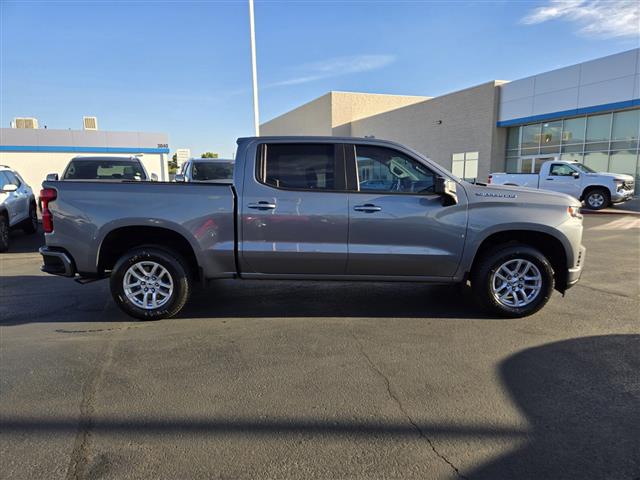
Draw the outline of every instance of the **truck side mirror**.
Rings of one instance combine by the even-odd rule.
[[[435,193],[443,196],[443,205],[450,205],[457,204],[456,183],[449,179],[441,176],[435,176],[435,180],[434,189]]]
[[[177,182],[185,182],[185,178],[184,174],[176,174],[174,179],[176,183]]]
[[[56,173],[51,173],[46,176],[46,181],[58,181],[59,179],[58,174]]]
[[[150,178],[151,176],[151,181],[153,182],[157,182],[158,180],[158,175],[155,173],[151,173]]]

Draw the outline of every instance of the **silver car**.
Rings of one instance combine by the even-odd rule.
[[[35,197],[31,188],[16,171],[5,165],[0,165],[0,253],[9,249],[9,230],[15,228],[21,228],[25,233],[30,234],[36,233],[38,224],[37,215],[37,210]]]

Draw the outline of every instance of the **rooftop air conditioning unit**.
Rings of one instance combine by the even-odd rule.
[[[38,129],[38,120],[35,118],[15,118],[12,124],[12,128],[27,129]]]
[[[86,130],[98,130],[98,126],[97,117],[93,116],[83,116],[83,129]]]

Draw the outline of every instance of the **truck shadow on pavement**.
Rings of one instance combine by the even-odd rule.
[[[459,286],[440,286],[415,283],[392,282],[282,281],[252,280],[240,281],[225,281],[214,281],[209,288],[194,291],[188,303],[178,317],[189,318],[215,317],[220,318],[236,318],[347,317],[403,318],[456,318],[479,319],[489,318],[472,301],[470,289]]]
[[[310,417],[284,418],[240,418],[215,416],[195,418],[184,412],[184,417],[130,418],[126,416],[87,418],[81,426],[95,435],[112,435],[115,442],[148,441],[148,435],[165,438],[166,448],[171,448],[171,436],[236,439],[236,434],[262,442],[290,437],[293,441],[303,434],[311,438],[351,437],[363,440],[385,438],[424,441],[427,451],[433,451],[451,466],[452,477],[469,478],[567,479],[604,478],[636,480],[640,472],[640,456],[638,452],[638,435],[640,424],[640,335],[607,335],[572,339],[531,348],[512,355],[500,364],[499,371],[506,390],[529,422],[530,428],[526,430],[495,425],[442,423],[410,420],[412,416],[424,418],[424,414],[414,408],[407,409],[408,421],[392,422],[345,420],[327,421]],[[80,426],[74,418],[16,417],[4,415],[0,420],[3,435],[39,435],[45,437],[75,432]],[[468,450],[475,444],[494,441],[514,441],[520,448],[477,468],[460,465],[459,458],[474,458]]]
[[[39,248],[45,244],[44,234],[40,225],[37,233],[29,235],[24,233],[20,230],[14,230],[10,232],[10,245],[9,252],[0,255],[9,255],[13,253],[38,253]]]
[[[215,282],[207,288],[196,288],[186,306],[174,319],[179,320],[202,318],[332,318],[356,318],[475,319],[484,320],[492,318],[484,314],[474,303],[468,288],[453,286],[437,286],[414,283],[303,282],[254,280],[250,281],[224,280]],[[38,322],[111,322],[136,321],[119,310],[111,297],[108,280],[102,280],[85,285],[81,285],[67,278],[44,275],[0,276],[0,324],[4,326]]]
[[[535,479],[550,478],[603,478],[637,480],[640,476],[640,335],[607,335],[571,339],[524,350],[504,360],[500,366],[501,378],[514,403],[519,406],[531,425],[529,440],[523,447],[485,465],[469,474],[469,478],[493,479],[502,478]]]

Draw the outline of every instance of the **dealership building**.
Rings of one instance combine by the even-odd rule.
[[[606,171],[640,176],[639,155],[640,121],[640,48],[512,81],[492,81],[438,97],[408,96],[345,92],[331,92],[261,125],[261,135],[319,135],[371,137],[396,141],[414,149],[463,178],[485,181],[489,173],[498,171],[517,172],[536,172],[543,161],[554,159],[564,159],[581,162],[597,171]]]
[[[168,180],[167,164],[169,151],[167,134],[160,133],[100,131],[96,129],[74,130],[62,130],[39,128],[35,119],[19,119],[30,120],[25,127],[25,122],[16,123],[16,128],[0,128],[0,164],[7,165],[16,170],[34,190],[38,189],[48,173],[62,174],[69,161],[76,156],[138,156],[150,175],[155,173],[160,180]]]

